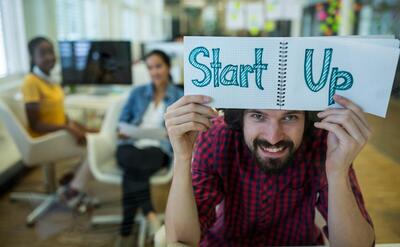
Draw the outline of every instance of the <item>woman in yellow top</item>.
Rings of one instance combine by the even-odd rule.
[[[66,130],[76,138],[78,145],[84,145],[86,141],[84,134],[90,130],[79,124],[69,119],[66,115],[64,109],[64,94],[60,85],[55,81],[51,75],[51,71],[54,67],[56,62],[55,54],[52,43],[47,39],[43,37],[36,37],[29,42],[28,46],[31,62],[31,71],[25,78],[22,86],[22,90],[29,126],[29,132],[34,137],[40,136],[53,131],[62,130]],[[88,201],[84,191],[87,178],[91,175],[88,163],[85,161],[79,168],[70,182],[62,187],[59,191],[63,200],[71,207],[86,206]]]

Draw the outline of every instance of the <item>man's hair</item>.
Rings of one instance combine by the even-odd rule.
[[[243,121],[245,109],[223,109],[224,115],[224,119],[228,127],[229,128],[233,130],[242,132],[243,130]],[[305,122],[303,138],[308,137],[311,130],[312,130],[314,122],[316,122],[318,119],[316,115],[317,112],[309,111],[305,111]]]

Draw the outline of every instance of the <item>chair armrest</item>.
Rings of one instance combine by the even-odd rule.
[[[164,168],[156,172],[150,179],[150,183],[153,185],[160,185],[169,183],[172,179],[173,175],[173,166],[172,161],[168,168]]]
[[[90,157],[89,156],[89,161],[93,161],[96,164],[101,163],[107,161],[110,157],[115,155],[115,151],[116,147],[115,140],[111,136],[102,134],[88,134],[87,137],[87,150]]]
[[[162,225],[161,227],[156,233],[154,237],[154,247],[165,247],[167,246],[166,235],[165,229],[165,225]]]
[[[110,172],[110,163],[112,167],[115,162],[116,139],[111,136],[102,134],[87,134],[87,150],[89,165],[92,173],[95,178],[100,181],[116,184],[119,184],[121,179],[119,175],[113,174],[106,174],[106,171]]]
[[[35,165],[39,163],[44,163],[57,161],[78,156],[84,154],[84,147],[77,145],[75,138],[66,131],[61,129],[60,131],[56,131],[37,138],[32,138],[30,148],[27,149],[26,155],[24,159],[26,165]]]
[[[101,128],[100,133],[103,134],[107,135],[108,134],[112,134],[110,135],[116,134],[118,125],[118,123],[117,119],[119,119],[119,116],[122,110],[122,108],[127,99],[127,95],[125,95],[118,99],[114,102],[112,102],[106,111]]]

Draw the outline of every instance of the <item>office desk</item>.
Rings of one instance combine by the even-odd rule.
[[[108,108],[111,104],[119,99],[123,98],[128,96],[129,91],[123,93],[117,94],[102,95],[84,94],[71,94],[66,96],[64,102],[65,108],[69,116],[73,119],[83,124],[88,127],[93,128],[100,128],[101,123]]]
[[[67,108],[81,108],[96,110],[106,110],[110,104],[123,97],[127,95],[127,93],[122,93],[120,94],[101,95],[81,94],[71,94],[66,96],[65,101],[64,103]]]

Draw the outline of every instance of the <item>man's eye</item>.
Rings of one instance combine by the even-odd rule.
[[[251,116],[251,117],[256,119],[257,120],[263,120],[264,118],[265,117],[261,114],[257,113],[253,113]]]
[[[284,117],[283,120],[286,121],[293,121],[298,119],[299,118],[295,115],[288,115]]]

